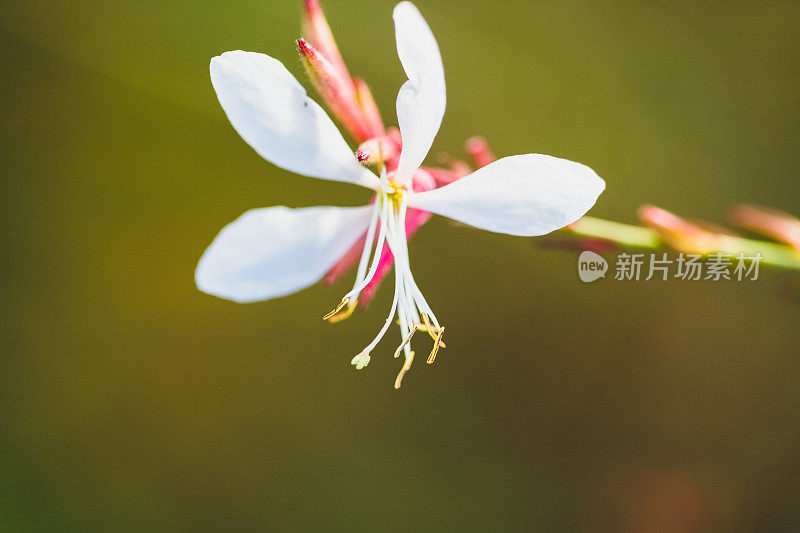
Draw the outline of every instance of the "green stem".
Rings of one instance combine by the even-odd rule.
[[[600,238],[611,241],[626,247],[638,247],[654,249],[662,246],[662,242],[656,231],[648,228],[586,216],[566,228],[577,235],[589,237]]]

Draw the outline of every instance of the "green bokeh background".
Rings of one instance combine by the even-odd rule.
[[[391,299],[386,285],[370,309],[334,327],[319,320],[345,292],[348,282],[246,307],[209,297],[193,287],[195,263],[220,228],[247,209],[271,205],[359,205],[367,194],[348,185],[299,177],[264,163],[233,131],[216,101],[206,70],[211,56],[232,49],[263,51],[280,59],[304,81],[291,40],[299,36],[300,1],[9,1],[0,6],[2,80],[2,286],[0,382],[0,531],[457,530],[624,531],[797,530],[800,524],[800,307],[787,288],[797,277],[771,270],[753,283],[578,281],[575,252],[541,250],[531,240],[484,233],[434,218],[410,243],[416,279],[447,328],[447,347],[432,366],[417,363],[398,392],[391,387],[398,367],[386,342],[365,371],[355,372],[348,362],[373,336]],[[800,213],[798,2],[416,1],[440,42],[448,80],[448,112],[433,150],[460,154],[469,135],[485,134],[499,156],[536,151],[590,164],[609,184],[592,215],[632,222],[637,206],[649,201],[687,216],[722,222],[729,206],[746,201]],[[370,82],[387,123],[394,123],[394,97],[404,77],[394,50],[390,1],[327,0],[324,6],[350,68]]]

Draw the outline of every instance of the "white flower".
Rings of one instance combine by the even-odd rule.
[[[417,9],[410,2],[402,2],[393,10],[398,54],[408,78],[397,97],[397,115],[403,143],[397,170],[387,174],[385,167],[379,177],[362,166],[323,109],[307,96],[305,90],[277,59],[259,53],[230,51],[212,59],[210,69],[212,82],[224,111],[240,136],[263,157],[277,166],[306,176],[348,182],[375,190],[376,202],[364,207],[267,208],[250,210],[222,230],[200,260],[196,273],[197,288],[207,293],[238,302],[253,302],[286,295],[316,283],[366,231],[367,237],[353,288],[328,318],[353,310],[359,294],[375,273],[384,242],[395,257],[395,289],[390,311],[376,338],[351,361],[359,370],[368,364],[370,355],[397,315],[403,341],[394,355],[405,354],[405,363],[396,382],[396,388],[415,357],[409,343],[415,331],[426,331],[435,341],[428,361],[433,362],[444,330],[416,284],[411,271],[404,228],[406,210],[411,207],[443,215],[480,229],[520,236],[539,236],[573,223],[591,208],[606,184],[589,167],[570,161],[540,154],[519,155],[498,160],[453,183],[427,192],[412,193],[411,182],[431,147],[445,112],[446,97],[444,73],[437,42]]]

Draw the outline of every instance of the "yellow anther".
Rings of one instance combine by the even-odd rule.
[[[427,332],[435,339],[435,338],[432,333],[434,330],[434,328],[430,322],[426,314],[425,313],[421,313],[421,317],[425,326],[424,329]]]
[[[351,316],[354,312],[358,303],[357,299],[351,302],[349,298],[344,298],[336,308],[324,316],[323,319],[333,324],[341,321]]]
[[[433,348],[427,360],[427,364],[432,364],[435,360],[435,358],[440,347],[444,347],[444,345],[441,341],[445,328],[443,327],[438,330],[434,344]]]
[[[410,356],[406,359],[404,364],[396,379],[394,387],[398,390],[401,386],[402,380],[406,373],[410,368],[414,358],[415,352],[411,351]]]
[[[441,340],[441,335],[437,335],[440,330],[437,330],[430,322],[426,314],[421,312],[421,317],[425,325],[419,325],[419,329],[428,333],[431,338],[436,342],[438,336],[438,341],[441,348],[446,348],[446,346]]]
[[[409,344],[415,332],[419,329],[419,325],[414,325],[410,332],[406,337],[401,344],[397,349],[394,355],[394,358],[398,358],[400,354],[407,344]]]
[[[335,315],[345,306],[349,303],[349,298],[344,298],[337,306],[336,308],[327,314],[323,317],[323,320],[327,320],[334,316]]]

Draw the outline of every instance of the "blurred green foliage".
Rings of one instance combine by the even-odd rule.
[[[388,344],[375,352],[369,368],[357,374],[347,363],[374,334],[391,296],[386,289],[368,310],[334,328],[319,318],[337,302],[347,282],[260,304],[240,306],[198,293],[192,281],[196,261],[219,229],[246,209],[270,205],[354,204],[365,199],[348,186],[299,177],[266,164],[234,133],[217,103],[206,73],[210,57],[231,48],[268,52],[302,76],[291,40],[299,35],[300,1],[31,1],[0,5],[2,83],[3,239],[0,425],[0,531],[317,530],[626,530],[630,531],[787,530],[800,528],[800,309],[786,273],[772,272],[753,283],[617,282],[579,283],[575,268],[577,253],[538,250],[530,240],[488,234],[433,219],[410,243],[417,280],[448,329],[448,347],[432,366],[417,363],[398,392],[391,387],[399,366]],[[800,6],[795,2],[417,1],[440,42],[448,80],[448,113],[434,149],[460,155],[464,138],[485,134],[499,155],[536,152],[563,156],[591,165],[609,184],[593,215],[628,221],[644,201],[720,223],[730,204],[749,201],[800,213],[797,34]],[[390,1],[329,0],[323,4],[350,68],[370,82],[387,122],[393,122],[394,97],[404,78],[394,51]]]

